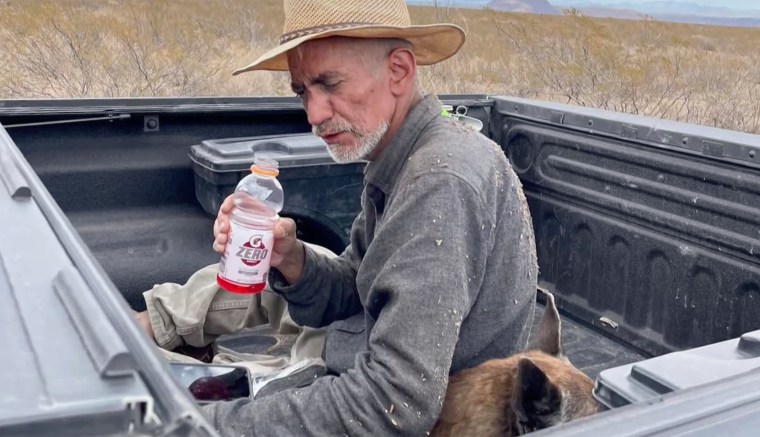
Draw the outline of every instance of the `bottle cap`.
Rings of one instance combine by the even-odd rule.
[[[254,164],[250,168],[251,172],[264,176],[270,176],[275,177],[279,175],[278,162],[274,160],[270,159],[260,158],[254,158]]]

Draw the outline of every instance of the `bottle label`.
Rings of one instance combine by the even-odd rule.
[[[265,282],[270,265],[272,248],[274,239],[272,230],[260,230],[247,228],[230,221],[229,240],[219,265],[219,275],[229,281],[244,285],[256,284]]]

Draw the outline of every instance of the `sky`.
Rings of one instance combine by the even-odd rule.
[[[721,7],[742,10],[760,10],[760,0],[671,0],[675,3],[688,3],[697,4],[703,6]],[[573,3],[593,3],[607,5],[613,5],[621,3],[636,4],[644,4],[659,0],[548,0],[550,4],[559,5],[565,5]],[[481,5],[486,3],[490,0],[438,0],[442,4],[451,4],[463,6],[466,5]],[[432,4],[434,0],[407,0],[408,3],[421,4]]]
[[[590,4],[615,7],[617,4],[626,9],[632,9],[648,13],[665,13],[710,16],[742,17],[745,12],[747,17],[760,18],[760,0],[547,0],[553,5],[560,8],[569,7],[583,7]],[[491,0],[406,0],[410,4],[420,4],[431,5],[436,2],[441,5],[460,7],[481,7]],[[710,9],[701,9],[706,7]]]
[[[712,0],[677,0],[678,2],[687,3],[694,3],[703,6],[726,7],[736,9],[760,9],[760,0],[722,0],[718,1]],[[642,4],[651,2],[653,0],[584,0],[586,1],[600,4],[613,5],[617,3]],[[571,0],[567,0],[557,1],[549,0],[550,3],[571,3]]]

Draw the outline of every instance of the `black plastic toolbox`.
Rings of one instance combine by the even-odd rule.
[[[224,199],[233,192],[238,182],[249,173],[255,158],[260,157],[278,160],[280,171],[279,180],[283,187],[284,195],[284,204],[281,215],[296,218],[299,231],[313,235],[322,235],[322,241],[313,241],[340,252],[347,244],[351,226],[361,207],[360,203],[363,181],[365,161],[344,164],[333,161],[323,140],[312,133],[288,134],[206,140],[190,147],[189,155],[194,171],[196,197],[206,213],[215,217]],[[317,226],[322,229],[306,229],[310,226]]]

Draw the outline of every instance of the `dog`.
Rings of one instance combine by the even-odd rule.
[[[525,351],[505,358],[489,360],[473,368],[462,370],[450,378],[441,413],[430,435],[437,437],[460,436],[518,436],[591,415],[601,411],[601,406],[592,396],[593,382],[589,377],[572,365],[563,353],[561,345],[561,320],[552,293],[546,293],[546,307],[534,337],[530,341]]]

